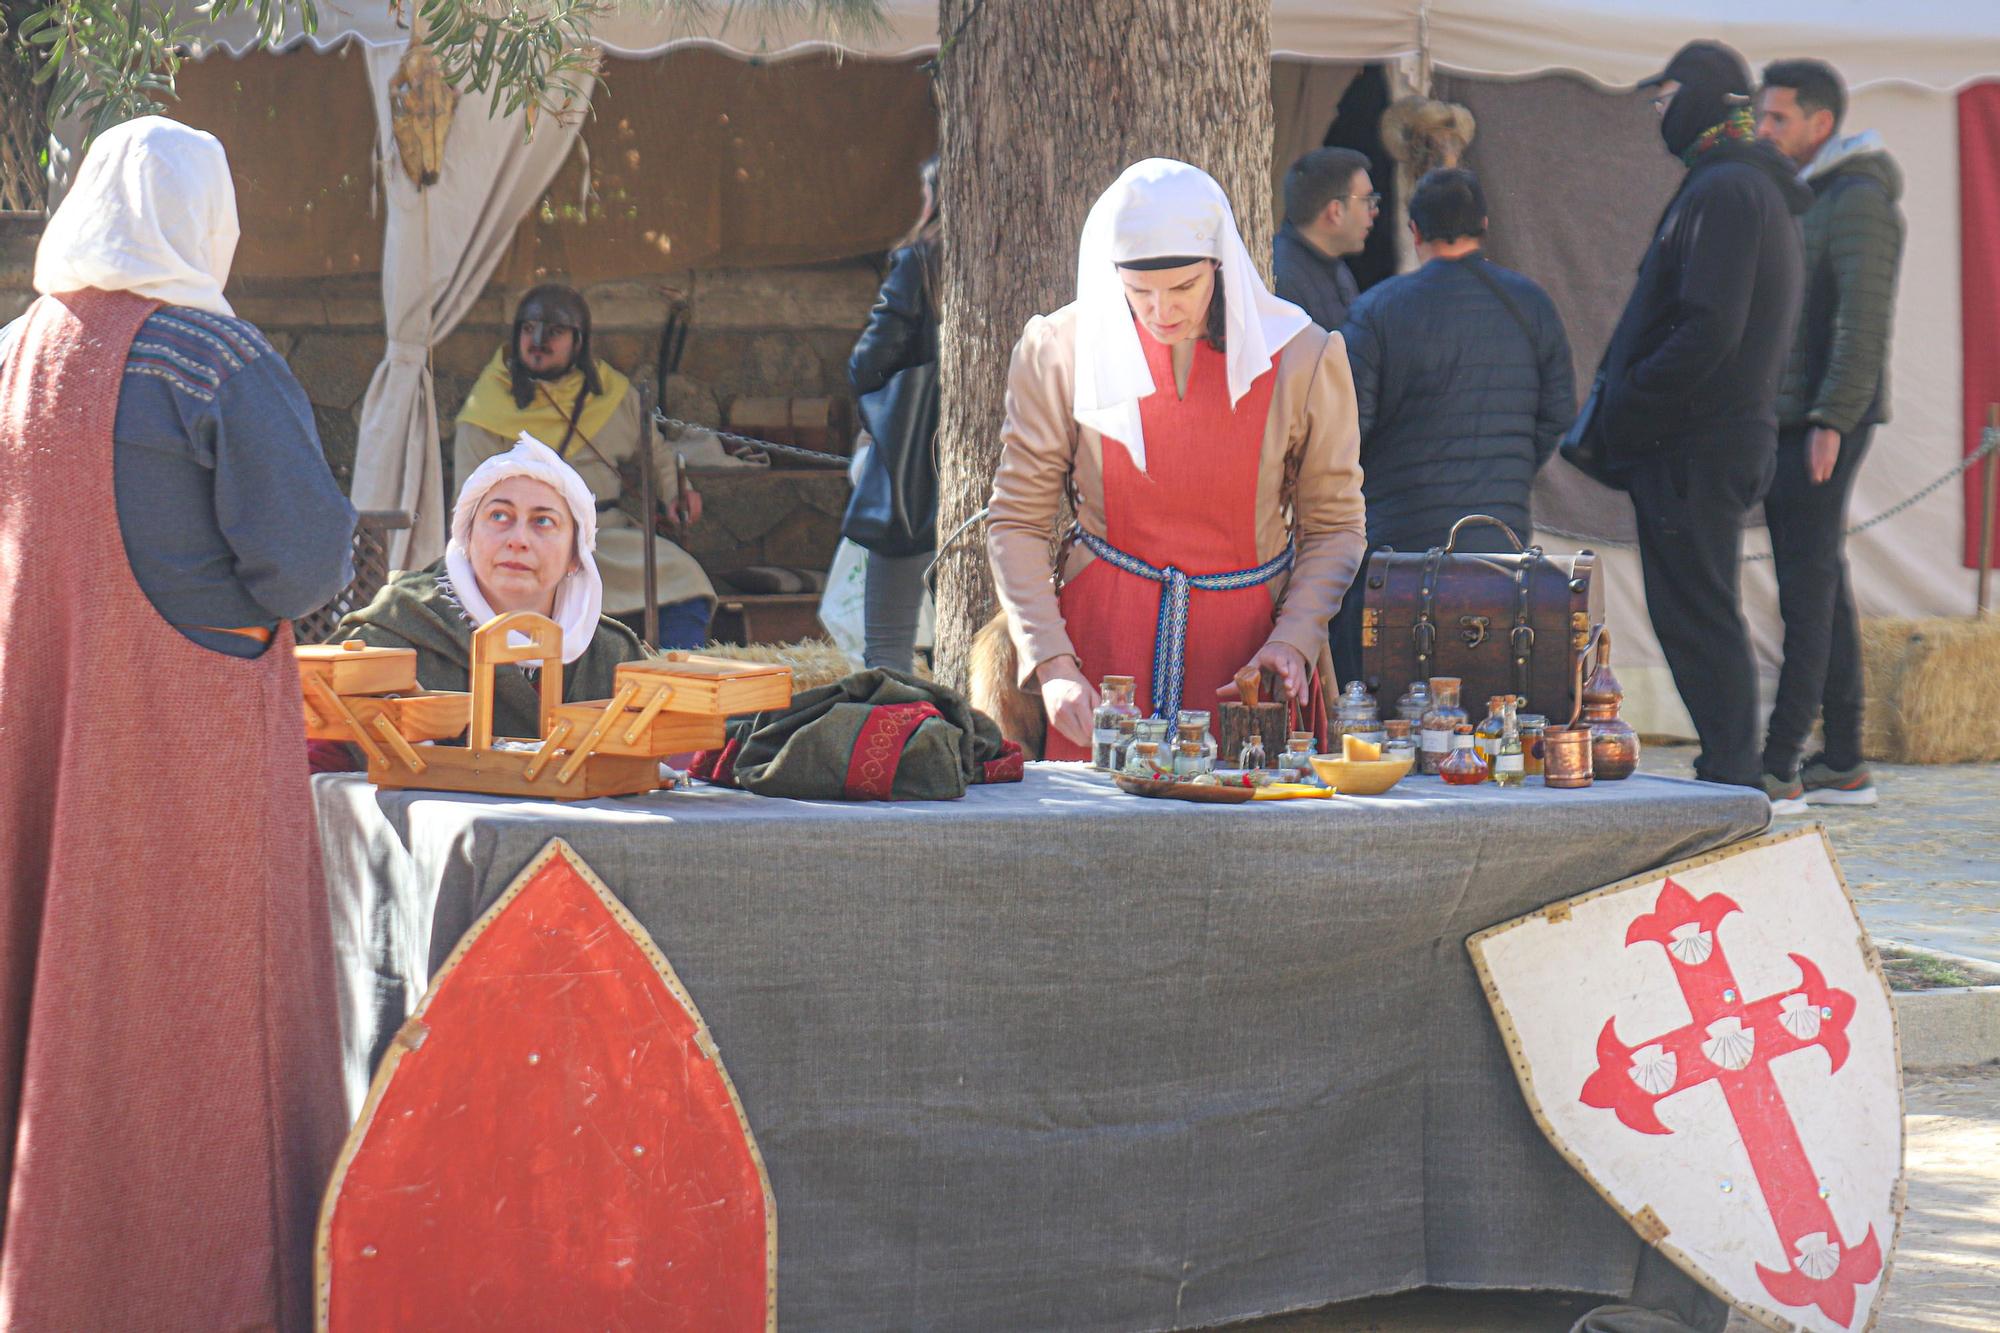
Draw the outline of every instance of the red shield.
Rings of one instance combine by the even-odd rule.
[[[322,1330],[554,1329],[759,1330],[775,1328],[775,1214],[769,1184],[741,1107],[700,1014],[650,937],[560,839],[551,841],[459,944],[385,1058],[329,1188],[320,1224],[319,1320]]]
[[[1820,828],[1754,840],[1567,901],[1473,937],[1469,944],[1535,1117],[1554,1144],[1643,1235],[1701,1281],[1771,1328],[1837,1333],[1868,1327],[1883,1290],[1902,1211],[1902,1102],[1894,1018],[1886,982]]]

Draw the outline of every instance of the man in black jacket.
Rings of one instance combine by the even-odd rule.
[[[1873,805],[1877,794],[1861,754],[1863,687],[1857,620],[1843,551],[1847,503],[1875,425],[1888,419],[1887,357],[1904,226],[1896,201],[1902,192],[1902,175],[1874,132],[1843,138],[1838,133],[1847,98],[1838,74],[1819,60],[1786,60],[1766,66],[1759,104],[1759,134],[1792,160],[1815,195],[1804,221],[1805,300],[1800,324],[1779,396],[1777,473],[1765,502],[1785,627],[1784,660],[1763,753],[1764,770],[1788,794],[1812,804]],[[1800,768],[1800,758],[1815,715],[1824,712],[1825,750]]]
[[[1367,157],[1352,148],[1319,148],[1302,156],[1289,169],[1284,180],[1285,221],[1273,241],[1274,289],[1277,295],[1302,307],[1317,325],[1330,331],[1340,328],[1359,288],[1343,257],[1362,252],[1380,206],[1380,197],[1372,188]]]
[[[1798,222],[1812,195],[1780,152],[1755,140],[1748,69],[1734,50],[1710,41],[1684,47],[1661,74],[1641,85],[1653,88],[1665,147],[1689,167],[1661,219],[1604,358],[1601,407],[1609,466],[1632,493],[1649,614],[1676,683],[1701,741],[1695,774],[1705,780],[1764,788],[1758,743],[1757,677],[1738,591],[1742,525],[1771,482],[1776,452],[1775,396],[1797,323],[1803,275]]]
[[[1410,228],[1422,267],[1378,285],[1357,299],[1342,330],[1356,387],[1369,543],[1415,551],[1443,545],[1457,520],[1474,513],[1497,517],[1528,540],[1531,486],[1575,414],[1573,370],[1567,334],[1552,301],[1533,280],[1486,260],[1481,248],[1489,217],[1477,176],[1466,169],[1443,169],[1421,178],[1409,202]],[[1362,579],[1356,580],[1332,628],[1336,672],[1344,682],[1360,675],[1359,623]],[[1459,546],[1473,550],[1511,550],[1495,528],[1469,528]]]

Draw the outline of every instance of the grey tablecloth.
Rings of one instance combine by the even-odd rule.
[[[768,1164],[779,1212],[779,1320],[786,1329],[1150,1329],[1188,1327],[1424,1285],[1630,1293],[1641,1254],[1635,1236],[1546,1143],[1529,1118],[1462,942],[1471,933],[1535,907],[1761,831],[1769,814],[1761,794],[1644,777],[1579,792],[1451,788],[1413,778],[1383,798],[1201,806],[1128,797],[1072,767],[1050,765],[957,802],[891,805],[786,802],[709,789],[572,805],[377,790],[356,776],[314,779],[342,970],[351,1091],[458,937],[553,835],[565,838],[650,929],[710,1023]]]

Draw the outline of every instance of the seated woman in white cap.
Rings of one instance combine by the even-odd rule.
[[[485,460],[466,478],[455,505],[446,556],[424,569],[406,572],[387,584],[370,604],[344,617],[334,641],[357,638],[376,646],[415,648],[419,684],[431,690],[463,691],[469,688],[472,632],[496,615],[527,610],[552,618],[563,630],[563,692],[568,701],[610,697],[616,665],[649,655],[638,637],[624,625],[601,614],[602,583],[594,558],[598,510],[585,480],[548,447],[523,433],[511,450]],[[496,736],[530,737],[539,734],[539,700],[531,666],[505,665],[496,669],[493,720]],[[315,748],[316,766],[326,767],[320,747]]]
[[[1233,676],[1246,665],[1272,669],[1301,703],[1318,697],[1311,680],[1327,649],[1326,626],[1363,558],[1366,546],[1355,398],[1343,344],[1265,288],[1238,233],[1227,198],[1209,175],[1182,162],[1151,158],[1129,167],[1092,208],[1081,236],[1076,302],[1027,324],[1010,365],[1002,452],[990,505],[988,550],[1023,688],[1039,687],[1048,724],[1045,758],[1087,757],[1098,681],[1109,673],[1136,677],[1142,709],[1165,717],[1234,696]],[[1053,569],[1048,552],[1065,493],[1078,518]]]

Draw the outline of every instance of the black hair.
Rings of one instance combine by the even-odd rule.
[[[1800,111],[1808,117],[1821,110],[1831,111],[1835,130],[1840,127],[1846,108],[1846,93],[1840,76],[1828,63],[1813,59],[1789,59],[1772,62],[1765,67],[1762,77],[1764,88],[1783,88],[1793,91]]]
[[[1283,186],[1285,217],[1294,227],[1302,227],[1314,220],[1333,200],[1347,196],[1356,173],[1369,172],[1372,165],[1365,154],[1349,148],[1325,147],[1308,152],[1295,161],[1287,171]]]
[[[1408,215],[1424,242],[1437,243],[1483,237],[1487,223],[1487,206],[1480,183],[1473,172],[1464,168],[1441,168],[1427,173],[1419,179],[1408,205]]]

